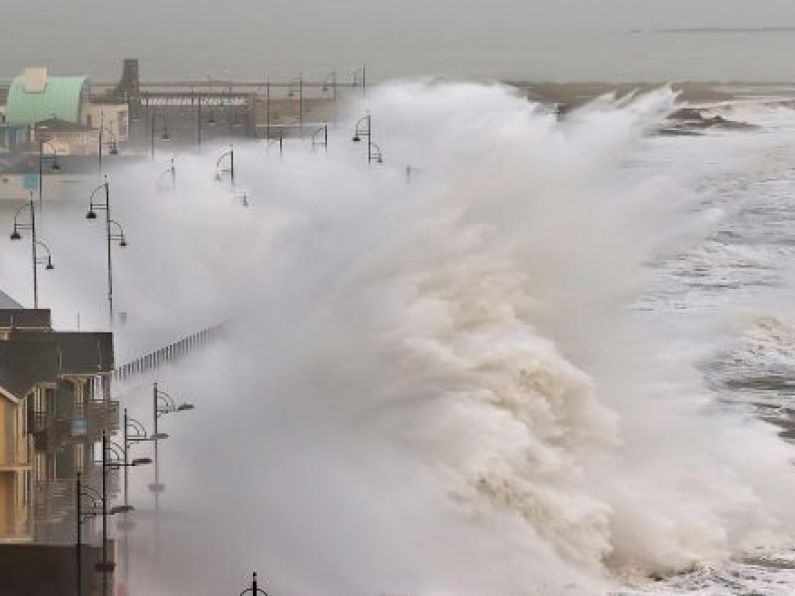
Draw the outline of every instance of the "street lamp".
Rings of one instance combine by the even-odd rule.
[[[39,151],[38,162],[38,195],[40,215],[43,205],[43,185],[44,163],[51,160],[51,169],[56,172],[62,170],[58,161],[56,148],[51,142],[53,138],[40,133],[38,147]],[[44,153],[45,146],[48,146],[51,151],[48,155]]]
[[[103,148],[105,143],[103,141],[103,133],[106,131],[111,138],[111,142],[107,143],[109,147],[109,155],[118,155],[117,135],[113,131],[102,124],[100,124],[98,138],[98,166],[100,174],[102,170]]]
[[[271,146],[278,143],[279,147],[279,153],[280,157],[283,157],[283,145],[284,135],[283,130],[280,130],[278,139],[267,139],[266,151],[270,153]]]
[[[230,138],[233,134],[233,129],[240,128],[242,124],[239,119],[238,110],[235,105],[232,85],[228,85],[227,105],[228,107],[227,112],[227,116]]]
[[[353,73],[353,80],[352,87],[361,86],[362,90],[362,96],[365,97],[366,95],[366,65],[363,65]]]
[[[382,153],[379,146],[372,141],[372,119],[370,113],[356,121],[354,135],[351,140],[356,143],[360,142],[363,136],[367,136],[367,145],[368,149],[367,154],[368,160],[368,164],[374,161],[379,164],[383,163]]]
[[[229,174],[230,178],[230,183],[234,188],[235,182],[235,170],[234,147],[230,144],[230,148],[219,156],[216,161],[216,180],[221,181],[224,174]],[[229,168],[224,168],[221,167],[222,162],[228,158],[229,162]]]
[[[109,183],[106,175],[103,183],[95,188],[91,193],[89,199],[89,209],[85,218],[92,220],[97,218],[96,210],[105,210],[106,216],[107,267],[109,316],[111,329],[114,323],[113,300],[112,254],[112,243],[114,240],[118,241],[120,247],[126,247],[127,243],[123,228],[119,223],[111,218],[111,212]],[[100,190],[104,190],[104,202],[95,202],[95,197]],[[113,227],[114,225],[117,231],[114,234]]]
[[[203,126],[204,122],[202,110],[202,95],[200,94],[198,98],[197,109],[197,138],[199,151],[201,151]],[[210,109],[206,122],[207,126],[212,127],[216,126],[216,121],[213,110]]]
[[[405,172],[406,180],[407,184],[410,184],[415,176],[422,173],[422,170],[410,164],[406,164]]]
[[[270,141],[271,131],[271,116],[270,93],[271,86],[270,79],[266,76],[265,88],[266,98],[266,138]]]
[[[107,472],[109,467],[116,468],[123,466],[121,462],[109,461],[108,455],[111,449],[106,431],[102,432],[102,457],[101,462],[102,488],[101,493],[92,488],[82,484],[80,472],[76,473],[76,503],[77,533],[76,548],[77,578],[77,596],[82,596],[82,524],[88,519],[98,515],[102,515],[102,560],[95,564],[95,569],[102,574],[102,596],[108,596],[108,580],[107,575],[113,571],[116,563],[108,560],[107,544],[108,540],[108,528],[107,519],[109,515],[126,514],[134,509],[128,505],[116,506],[108,509],[109,502],[107,490]],[[83,510],[82,498],[87,498],[91,500],[91,508]],[[135,460],[129,465],[134,466],[149,463],[145,460]]]
[[[316,146],[321,146],[324,148],[324,152],[327,153],[328,151],[328,126],[327,124],[317,129],[312,135],[311,140],[311,149],[314,153]]]
[[[253,596],[257,596],[261,595],[268,596],[267,592],[266,592],[258,586],[257,574],[258,573],[254,572],[252,578],[252,582],[251,586],[243,590],[240,594],[240,596],[243,596],[247,594],[251,594]]]
[[[304,105],[304,98],[303,87],[304,87],[302,74],[299,74],[297,81],[291,82],[288,88],[288,97],[293,98],[296,92],[296,88],[299,98],[299,137],[303,139]]]
[[[169,167],[160,173],[157,179],[157,184],[158,188],[163,188],[166,186],[161,183],[162,179],[166,176],[170,176],[170,186],[168,187],[171,191],[176,189],[176,174],[175,161],[173,157],[170,161]]]
[[[140,421],[128,416],[128,412],[125,407],[123,419],[123,448],[124,478],[123,482],[124,506],[129,506],[128,495],[129,469],[132,465],[126,465],[129,460],[129,450],[131,445],[139,443],[167,439],[168,435],[160,432],[157,436],[148,434],[144,426]],[[129,570],[129,530],[133,527],[126,514],[123,521],[118,525],[123,532],[124,538],[123,542],[124,564],[125,584],[128,584]],[[148,458],[133,459],[133,466],[137,461],[140,466],[142,461],[148,464],[153,462]]]
[[[332,114],[332,121],[335,127],[337,123],[337,74],[335,70],[323,79],[322,90],[326,94],[330,89],[332,92],[333,109]]]
[[[372,161],[374,161],[378,164],[383,164],[383,159],[381,150],[379,145],[371,141],[370,146],[371,147],[370,152],[372,156]]]
[[[154,492],[155,498],[155,554],[157,553],[159,542],[159,494],[165,490],[165,485],[160,482],[159,469],[158,444],[163,436],[159,433],[158,426],[158,421],[160,416],[166,414],[183,412],[195,409],[193,404],[185,402],[178,404],[170,394],[160,389],[157,382],[153,382],[153,433],[151,437],[154,442],[154,460],[155,482],[149,485],[150,491]]]
[[[31,195],[27,205],[22,205],[16,212],[14,218],[13,230],[10,236],[11,241],[22,240],[22,235],[18,232],[21,230],[31,230],[31,236],[32,262],[33,280],[34,309],[38,309],[38,265],[44,265],[46,270],[53,270],[54,266],[52,262],[51,252],[48,246],[37,239],[37,235],[35,213],[32,190]],[[30,223],[20,223],[19,218],[20,214],[26,207],[29,208]],[[46,252],[46,257],[38,257],[38,247],[42,247]]]
[[[168,131],[167,122],[164,114],[160,112],[153,112],[151,119],[151,156],[154,160],[155,152],[155,137],[157,133],[162,141],[167,142],[171,140],[171,137]]]

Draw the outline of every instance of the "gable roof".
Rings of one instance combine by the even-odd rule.
[[[0,289],[0,309],[21,309],[24,307],[22,305],[6,294]]]
[[[32,389],[36,383],[56,379],[58,364],[57,352],[53,343],[49,343],[37,341],[1,341],[0,346],[0,387],[6,395],[12,396],[17,400],[22,400]]]

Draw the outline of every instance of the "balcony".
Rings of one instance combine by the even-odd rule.
[[[102,430],[106,430],[109,434],[114,434],[120,431],[120,422],[119,415],[120,409],[118,401],[110,401],[98,400],[91,401],[86,404],[75,404],[70,412],[54,414],[47,412],[34,412],[30,420],[31,431],[34,432],[36,449],[40,451],[51,451],[65,447],[76,438],[84,438],[88,434],[93,441],[99,440]]]
[[[117,433],[120,429],[120,409],[119,402],[114,400],[93,400],[88,403],[88,418],[89,424],[92,429],[104,429],[111,434]]]
[[[37,524],[45,524],[52,525],[67,522],[74,517],[75,499],[75,478],[59,479],[43,479],[34,483],[34,513]],[[99,491],[101,487],[101,466],[93,465],[85,472],[83,478],[84,486],[89,486]],[[120,480],[118,471],[109,471],[107,478],[107,489],[110,502],[117,497],[120,491]]]
[[[29,468],[31,465],[31,456],[33,445],[32,437],[26,435],[18,438],[12,438],[0,444],[0,471],[5,470],[15,470]]]
[[[26,510],[21,512],[20,518],[12,520],[0,527],[0,544],[17,543],[24,543],[33,541],[33,522]]]

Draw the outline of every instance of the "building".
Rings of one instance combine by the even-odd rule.
[[[101,484],[101,473],[96,454],[102,431],[117,432],[119,425],[119,404],[110,399],[110,378],[114,364],[112,335],[108,333],[63,332],[52,329],[50,311],[46,309],[22,309],[4,295],[0,295],[0,368],[0,542],[64,543],[74,541],[74,491],[76,472],[82,472],[85,482],[96,487]],[[116,477],[111,477],[111,488],[117,490]]]
[[[15,77],[9,88],[7,94],[3,127],[6,131],[5,137],[11,134],[18,145],[19,130],[26,131],[31,145],[36,146],[42,137],[46,137],[51,150],[63,155],[94,155],[98,149],[100,129],[104,133],[106,142],[123,143],[128,139],[129,111],[127,103],[111,96],[91,99],[88,80],[85,76],[53,76],[44,68],[27,68],[22,75]]]
[[[73,155],[59,156],[57,161],[58,167],[57,171],[52,169],[52,161],[42,165],[42,175],[44,192],[48,200],[58,200],[76,196],[85,197],[91,186],[97,184],[98,163],[96,155],[92,157]],[[29,198],[31,192],[38,193],[39,175],[39,158],[37,153],[0,153],[0,201],[5,200],[21,201]],[[116,163],[128,157],[115,156],[112,163]]]

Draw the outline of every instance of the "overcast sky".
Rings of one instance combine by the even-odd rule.
[[[237,75],[243,77],[282,76],[294,72],[321,73],[336,68],[343,73],[366,61],[372,74],[381,78],[420,74],[444,74],[454,76],[573,80],[790,79],[795,69],[795,0],[396,0],[389,2],[382,0],[1,0],[0,5],[0,77],[10,77],[26,64],[47,64],[60,73],[83,72],[97,79],[115,78],[122,57],[139,57],[143,79]],[[793,26],[792,31],[697,33],[661,33],[654,30],[678,28],[758,28]]]

